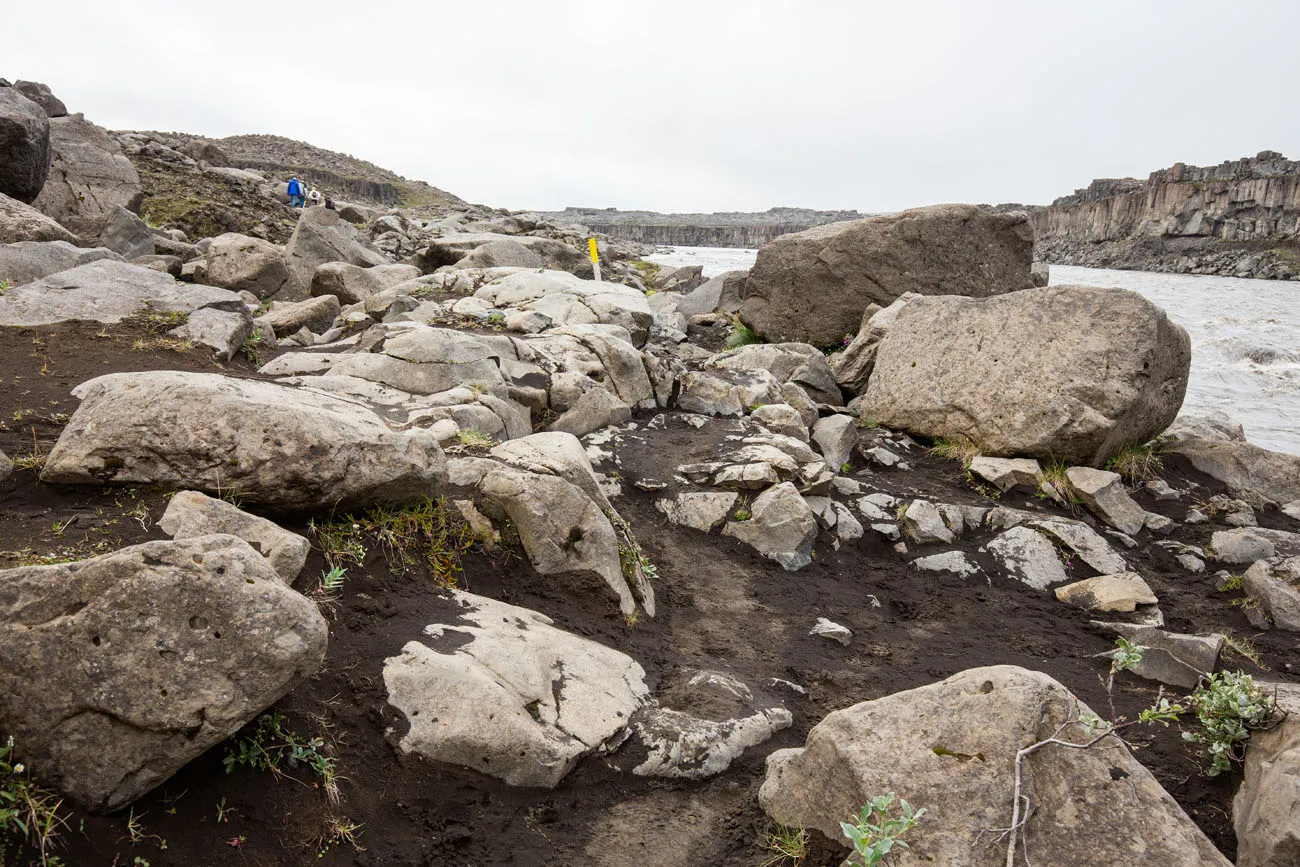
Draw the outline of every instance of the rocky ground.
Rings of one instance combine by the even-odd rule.
[[[130,222],[145,190],[117,140],[31,107],[0,86],[0,103],[33,148],[53,147],[61,187],[84,195],[44,200],[9,178],[0,221],[0,737],[0,794],[36,817],[56,815],[52,840],[0,813],[0,863],[163,865],[272,864],[841,864],[850,851],[839,827],[874,798],[895,792],[925,811],[899,864],[1004,865],[1009,841],[1015,864],[1282,864],[1296,837],[1286,776],[1297,760],[1293,660],[1300,615],[1300,459],[1251,447],[1230,420],[1179,417],[1191,355],[1187,335],[1151,304],[1125,290],[1034,286],[1026,219],[948,205],[814,230],[765,246],[754,269],[704,280],[698,269],[655,269],[633,244],[599,238],[603,282],[595,282],[582,227],[486,209],[312,208],[296,215],[287,240],[230,231],[204,237]],[[1216,761],[1197,716],[1220,691],[1138,726],[1139,713],[1243,673],[1270,685],[1216,708],[1241,736]],[[185,142],[150,135],[131,144],[183,170],[206,171]],[[1083,718],[1089,710],[1123,728],[1124,742]],[[1016,754],[1033,748],[1018,792]]]

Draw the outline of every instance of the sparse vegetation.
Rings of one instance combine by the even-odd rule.
[[[1270,728],[1278,723],[1283,715],[1277,705],[1276,698],[1255,684],[1250,676],[1239,671],[1222,671],[1207,675],[1189,698],[1190,707],[1196,712],[1199,729],[1183,733],[1184,739],[1204,746],[1212,759],[1206,775],[1213,777],[1229,769],[1233,760],[1242,760],[1239,747],[1249,738],[1252,731]]]
[[[657,277],[660,271],[660,266],[654,263],[637,259],[639,260],[630,260],[629,264],[637,270],[647,284],[652,284]]]
[[[968,468],[971,462],[980,455],[980,447],[967,437],[956,437],[954,438],[942,438],[936,439],[928,450],[929,454],[941,458],[961,461],[963,468]]]
[[[57,794],[41,786],[33,780],[24,764],[17,760],[14,738],[10,736],[0,748],[0,865],[7,864],[7,843],[16,838],[38,851],[42,867],[55,867],[62,862],[50,852],[57,843],[60,832],[67,826],[59,811],[63,801]]]
[[[751,520],[752,515],[748,508],[742,507],[735,512],[733,516],[733,520],[740,522]]]
[[[857,424],[857,428],[864,430],[873,430],[879,428],[879,422],[873,417],[863,414],[858,417]]]
[[[1241,591],[1243,588],[1243,575],[1239,573],[1232,573],[1218,585],[1217,589],[1221,592],[1228,592]]]
[[[841,822],[842,833],[850,841],[858,864],[868,867],[891,863],[893,850],[910,848],[901,837],[915,827],[925,813],[925,809],[914,810],[906,799],[898,799],[901,816],[891,818],[889,814],[896,797],[895,792],[873,798],[862,807],[855,823]]]
[[[11,284],[8,280],[0,280],[0,296],[2,296],[11,289],[13,288]]]
[[[370,548],[376,545],[382,549],[393,572],[402,575],[421,563],[428,568],[435,582],[441,586],[456,587],[462,570],[461,559],[475,542],[467,523],[440,498],[402,506],[378,506],[357,515],[345,515],[327,522],[309,521],[309,529],[331,570],[362,565]]]
[[[731,330],[725,342],[725,348],[732,349],[763,342],[761,338],[750,328],[743,323],[737,318],[733,318]]]
[[[1160,478],[1163,471],[1163,462],[1158,450],[1158,443],[1153,441],[1142,445],[1127,446],[1107,462],[1105,468],[1118,474],[1131,484]]]
[[[452,449],[472,453],[483,453],[494,447],[497,443],[489,434],[473,429],[461,429],[456,436],[456,442]]]
[[[302,738],[287,725],[287,719],[283,714],[268,712],[259,716],[250,729],[246,727],[222,761],[228,773],[232,773],[236,767],[246,767],[271,773],[278,778],[287,777],[295,779],[289,772],[304,769],[309,770],[332,804],[338,803],[339,797],[337,772],[334,758],[326,754],[324,738]]]
[[[1250,662],[1261,671],[1269,671],[1268,666],[1264,664],[1262,657],[1251,638],[1239,637],[1230,632],[1226,632],[1224,636],[1225,647],[1231,652]]]
[[[770,853],[770,857],[762,863],[761,867],[781,867],[786,864],[797,867],[807,859],[810,836],[805,829],[789,827],[776,822],[764,838],[762,847],[765,852]]]

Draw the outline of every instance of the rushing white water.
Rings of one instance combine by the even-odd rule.
[[[1166,310],[1171,319],[1189,330],[1193,348],[1192,369],[1183,411],[1194,415],[1219,410],[1243,425],[1250,441],[1267,448],[1300,454],[1300,286],[1292,282],[1051,266],[1051,283],[1120,287],[1136,291]],[[667,253],[650,256],[650,260],[663,265],[702,265],[705,276],[753,266],[756,250],[678,247]]]

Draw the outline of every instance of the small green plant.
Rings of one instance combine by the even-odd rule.
[[[379,545],[387,556],[389,570],[403,575],[419,564],[427,565],[435,582],[442,586],[456,587],[462,570],[461,558],[474,544],[474,536],[468,524],[448,507],[444,499],[439,498],[401,506],[377,506],[358,514],[348,514],[327,522],[310,521],[308,527],[330,568],[363,565],[370,545]]]
[[[1163,462],[1158,451],[1158,444],[1153,441],[1143,445],[1127,446],[1106,463],[1105,469],[1117,473],[1131,484],[1160,478],[1163,471]]]
[[[1233,573],[1228,576],[1218,587],[1219,592],[1230,592],[1241,591],[1243,588],[1243,574]]]
[[[735,521],[742,522],[750,520],[752,516],[751,512],[746,508],[741,508],[734,513],[733,518]]]
[[[0,296],[2,296],[11,289],[13,288],[11,284],[8,280],[0,280]]]
[[[892,852],[896,849],[908,849],[908,844],[900,838],[917,825],[926,812],[924,808],[915,811],[905,799],[898,799],[902,816],[892,818],[888,815],[897,795],[893,792],[873,798],[862,807],[855,824],[841,822],[841,829],[845,837],[849,839],[859,863],[863,867],[890,863]]]
[[[1237,636],[1229,632],[1225,632],[1224,639],[1225,647],[1231,652],[1247,660],[1262,671],[1269,672],[1269,667],[1264,664],[1262,657],[1254,643],[1251,639]]]
[[[1238,746],[1248,740],[1252,731],[1271,728],[1279,722],[1282,714],[1274,697],[1255,684],[1250,676],[1239,671],[1222,671],[1206,676],[1189,699],[1199,723],[1199,729],[1183,733],[1184,739],[1205,746],[1212,760],[1206,775],[1213,777],[1229,769],[1233,760],[1240,760]]]
[[[223,760],[227,773],[232,773],[235,767],[240,766],[269,772],[278,777],[289,776],[289,771],[305,768],[311,772],[333,803],[338,801],[338,781],[335,760],[324,752],[325,742],[321,737],[303,738],[287,726],[287,719],[283,714],[267,712],[258,717],[251,732],[246,732],[227,753]]]
[[[764,838],[762,849],[770,854],[770,856],[760,867],[776,867],[787,864],[797,867],[807,859],[810,836],[805,829],[789,827],[776,822]]]
[[[859,416],[857,420],[857,428],[864,430],[873,430],[879,428],[879,421],[873,417],[864,414]]]
[[[228,808],[226,805],[226,798],[223,796],[216,806],[216,819],[217,823],[228,823],[230,814],[235,812],[235,808]]]
[[[6,864],[4,837],[17,836],[38,851],[43,867],[53,867],[61,861],[49,852],[57,843],[60,831],[66,828],[66,821],[58,814],[63,801],[56,794],[42,787],[31,778],[24,764],[16,760],[13,737],[9,737],[0,748],[0,864]]]
[[[495,446],[496,442],[489,434],[473,429],[461,429],[456,436],[456,442],[460,450],[476,453],[486,452]]]
[[[654,281],[660,270],[660,266],[654,263],[642,260],[632,260],[628,263],[641,273],[647,283]]]
[[[319,586],[319,592],[329,594],[335,593],[341,589],[346,578],[347,570],[340,566],[334,566],[322,573]]]
[[[737,318],[733,318],[731,331],[725,341],[725,348],[732,349],[763,342],[756,333]]]
[[[980,455],[980,448],[971,440],[967,437],[937,438],[928,450],[928,454],[945,459],[959,460],[964,468],[967,468],[974,459]]]
[[[363,825],[352,822],[347,817],[335,816],[328,821],[324,832],[317,840],[317,858],[323,858],[331,848],[343,844],[350,845],[354,851],[361,852],[366,850],[359,844],[359,836],[363,829]]]
[[[505,327],[506,319],[504,312],[495,310],[488,313],[485,319],[486,324],[491,327],[500,329]]]
[[[242,345],[241,350],[250,363],[256,366],[260,366],[259,347],[261,346],[263,333],[260,327],[253,329]]]

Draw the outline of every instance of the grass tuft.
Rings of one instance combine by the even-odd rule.
[[[737,318],[733,318],[732,329],[725,342],[725,348],[732,349],[763,342],[761,338],[750,328],[743,323]]]
[[[31,777],[23,763],[17,761],[14,752],[14,739],[10,736],[0,748],[0,864],[7,864],[5,837],[17,837],[38,851],[41,865],[51,867],[61,863],[61,859],[49,853],[56,844],[61,831],[66,829],[66,821],[58,814],[63,801],[57,794],[38,785]]]
[[[475,543],[473,533],[463,519],[440,498],[402,506],[377,506],[358,514],[344,515],[326,522],[309,521],[309,529],[331,570],[363,565],[369,550],[376,546],[384,552],[390,571],[404,575],[420,564],[427,568],[438,585],[451,588],[458,586],[462,571],[461,559]]]
[[[771,856],[762,863],[761,867],[779,867],[786,864],[797,867],[807,859],[810,836],[806,830],[774,823],[763,840],[762,849]]]
[[[928,454],[941,458],[961,461],[963,468],[968,468],[970,464],[981,452],[980,447],[967,437],[956,437],[952,438],[937,438],[928,450]]]
[[[1127,446],[1105,464],[1105,469],[1117,473],[1130,484],[1159,479],[1163,471],[1163,462],[1159,452],[1159,447],[1156,440],[1143,445]]]

